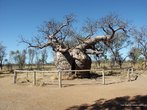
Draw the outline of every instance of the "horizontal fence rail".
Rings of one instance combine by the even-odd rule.
[[[112,70],[107,70],[101,69],[103,70],[97,69],[93,69],[89,70],[62,70],[56,71],[58,70],[50,71],[44,71],[34,70],[30,71],[26,70],[14,70],[13,82],[14,84],[17,83],[17,74],[22,73],[33,73],[33,85],[36,85],[37,80],[36,79],[36,74],[39,73],[58,73],[58,82],[59,88],[62,88],[62,73],[67,72],[90,72],[91,71],[96,72],[100,72],[102,75],[102,84],[105,85],[105,72],[114,71]],[[133,72],[133,69],[128,69],[128,73],[127,71],[128,77],[128,81],[130,81],[130,72],[134,73]]]

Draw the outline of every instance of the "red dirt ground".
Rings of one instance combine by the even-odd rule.
[[[86,110],[90,110],[105,109],[109,110],[110,109],[119,109],[124,106],[128,106],[124,109],[131,109],[128,107],[135,107],[138,109],[147,109],[147,75],[143,74],[139,76],[139,77],[136,81],[128,82],[127,81],[119,83],[110,84],[106,85],[98,84],[92,84],[88,82],[92,81],[94,80],[84,80],[84,84],[76,84],[80,82],[78,81],[80,80],[73,80],[74,84],[68,85],[62,85],[65,87],[61,88],[58,88],[58,85],[51,85],[40,87],[42,86],[37,86],[17,84],[13,84],[13,80],[12,76],[10,76],[0,77],[0,110]]]

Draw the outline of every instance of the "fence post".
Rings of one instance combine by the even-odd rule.
[[[62,75],[60,70],[58,73],[59,86],[59,88],[62,88]]]
[[[103,85],[105,85],[105,80],[104,69],[102,72],[102,79],[103,83],[102,81]]]
[[[36,85],[36,71],[34,71],[33,74],[33,85]]]
[[[14,69],[14,85],[16,83],[17,77],[17,73]]]

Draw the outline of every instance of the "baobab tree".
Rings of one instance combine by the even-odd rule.
[[[82,29],[84,33],[82,35],[74,31],[73,25],[75,18],[72,14],[65,16],[63,21],[62,22],[58,22],[54,20],[51,20],[45,23],[45,25],[41,27],[39,31],[42,33],[42,36],[33,38],[32,41],[27,40],[23,38],[20,40],[24,43],[28,44],[29,47],[39,48],[41,49],[49,46],[52,48],[56,55],[55,60],[55,64],[58,70],[72,70],[89,69],[91,68],[91,64],[92,62],[90,56],[89,58],[89,54],[93,54],[98,55],[102,53],[103,53],[103,48],[99,49],[94,46],[98,43],[102,43],[109,44],[109,42],[113,42],[113,40],[116,34],[121,31],[122,33],[127,34],[127,26],[128,26],[126,21],[122,20],[117,16],[112,14],[104,17],[99,20],[91,21],[93,20],[88,20],[85,24]],[[100,36],[96,36],[98,30],[102,30],[102,31],[104,35]]]

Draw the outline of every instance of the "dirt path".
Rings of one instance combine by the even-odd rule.
[[[115,84],[105,85],[96,84],[90,85],[87,84],[83,85],[73,85],[65,87],[61,89],[59,89],[57,85],[51,86],[39,87],[38,85],[37,87],[30,85],[22,85],[16,84],[15,86],[12,82],[12,77],[8,76],[6,77],[0,78],[0,110],[66,110],[64,109],[73,110],[80,110],[84,109],[91,110],[101,107],[101,109],[102,109],[105,103],[110,101],[111,100],[115,101],[114,105],[115,103],[116,105],[116,98],[119,97],[123,99],[119,100],[117,100],[118,102],[117,103],[129,103],[130,100],[132,104],[134,100],[135,101],[140,101],[139,104],[143,103],[147,104],[147,85],[146,83],[147,79],[147,75],[141,75],[136,81],[130,82],[124,82]],[[134,98],[138,97],[137,98],[139,97],[139,99],[132,99]],[[73,81],[76,83],[76,80]],[[107,108],[110,106],[106,106]]]

